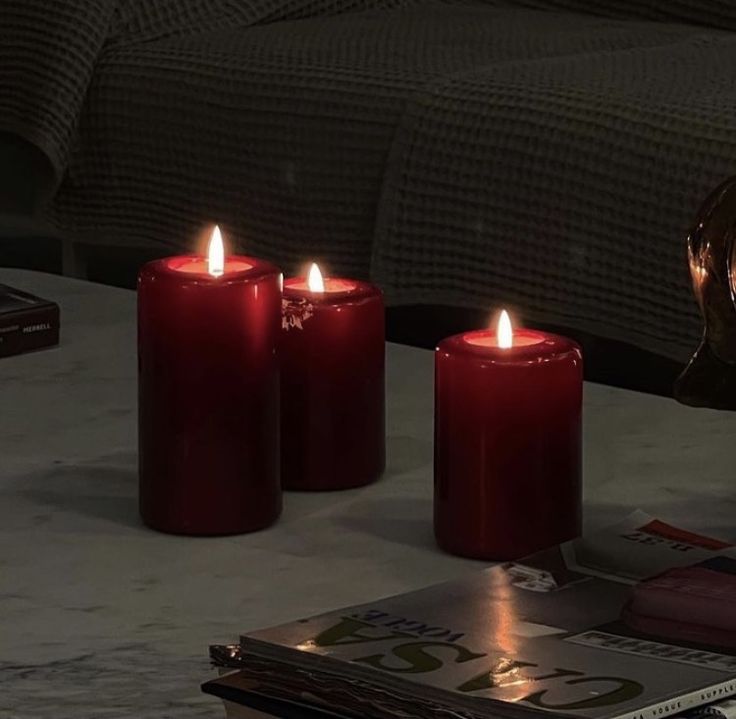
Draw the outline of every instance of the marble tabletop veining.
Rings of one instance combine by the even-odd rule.
[[[461,575],[483,564],[448,556],[435,548],[431,527],[433,360],[431,352],[394,345],[388,346],[388,471],[374,486],[340,493],[286,495],[283,518],[270,530],[243,536],[199,539],[162,535],[142,527],[137,511],[135,293],[39,273],[0,269],[0,281],[58,301],[62,309],[62,341],[59,348],[0,360],[0,719],[209,718],[225,716],[219,700],[200,694],[199,683],[213,676],[207,653],[208,644],[233,642],[240,632],[403,591]],[[666,520],[736,539],[736,414],[686,408],[666,399],[594,385],[585,386],[585,474],[586,526],[598,526],[640,507]]]

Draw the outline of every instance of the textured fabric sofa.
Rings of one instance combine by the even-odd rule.
[[[241,250],[273,258],[288,271],[312,258],[322,259],[333,272],[373,277],[393,304],[428,303],[481,308],[510,305],[526,320],[571,327],[678,359],[686,357],[701,330],[688,285],[683,237],[702,198],[736,169],[736,6],[728,0],[447,0],[0,0],[0,132],[18,135],[46,156],[55,188],[45,214],[80,241],[129,247],[193,248],[206,223],[220,222]]]

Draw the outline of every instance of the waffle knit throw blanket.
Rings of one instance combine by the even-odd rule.
[[[0,131],[18,132],[45,151],[55,169],[59,187],[48,216],[82,241],[120,246],[192,249],[205,224],[220,221],[239,250],[275,259],[288,271],[310,258],[328,258],[333,272],[369,276],[382,285],[390,303],[434,303],[489,309],[505,303],[528,321],[578,328],[678,359],[686,357],[699,336],[699,322],[689,288],[683,237],[702,198],[736,169],[736,8],[727,0],[249,0],[0,0]]]

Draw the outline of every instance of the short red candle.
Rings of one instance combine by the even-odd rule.
[[[144,523],[163,532],[198,535],[234,534],[256,530],[272,524],[281,512],[279,469],[279,374],[277,349],[281,328],[281,274],[275,266],[249,257],[228,257],[221,277],[209,274],[207,261],[197,257],[176,257],[150,262],[140,271],[138,289],[139,345],[139,458],[140,510]]]
[[[385,467],[385,318],[381,291],[373,285],[363,282],[333,278],[324,279],[324,292],[311,292],[304,278],[293,278],[285,280],[283,301],[281,434],[282,442],[282,487],[295,490],[336,490],[361,486],[376,480]]]
[[[542,332],[515,330],[512,348],[499,347],[495,331],[468,332],[442,340],[436,351],[435,402],[435,533],[439,546],[454,554],[487,560],[511,560],[580,535],[581,527],[581,436],[582,356],[579,347],[569,339]]]

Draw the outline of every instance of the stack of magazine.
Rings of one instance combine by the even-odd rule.
[[[715,716],[733,716],[733,702],[723,701],[736,693],[736,551],[728,544],[676,528],[638,512],[619,525],[518,561],[498,565],[459,580],[247,634],[236,645],[211,647],[211,655],[222,675],[203,685],[203,690],[223,699],[229,717],[303,717],[459,719],[530,719],[543,713],[590,719],[657,719],[711,705]]]

